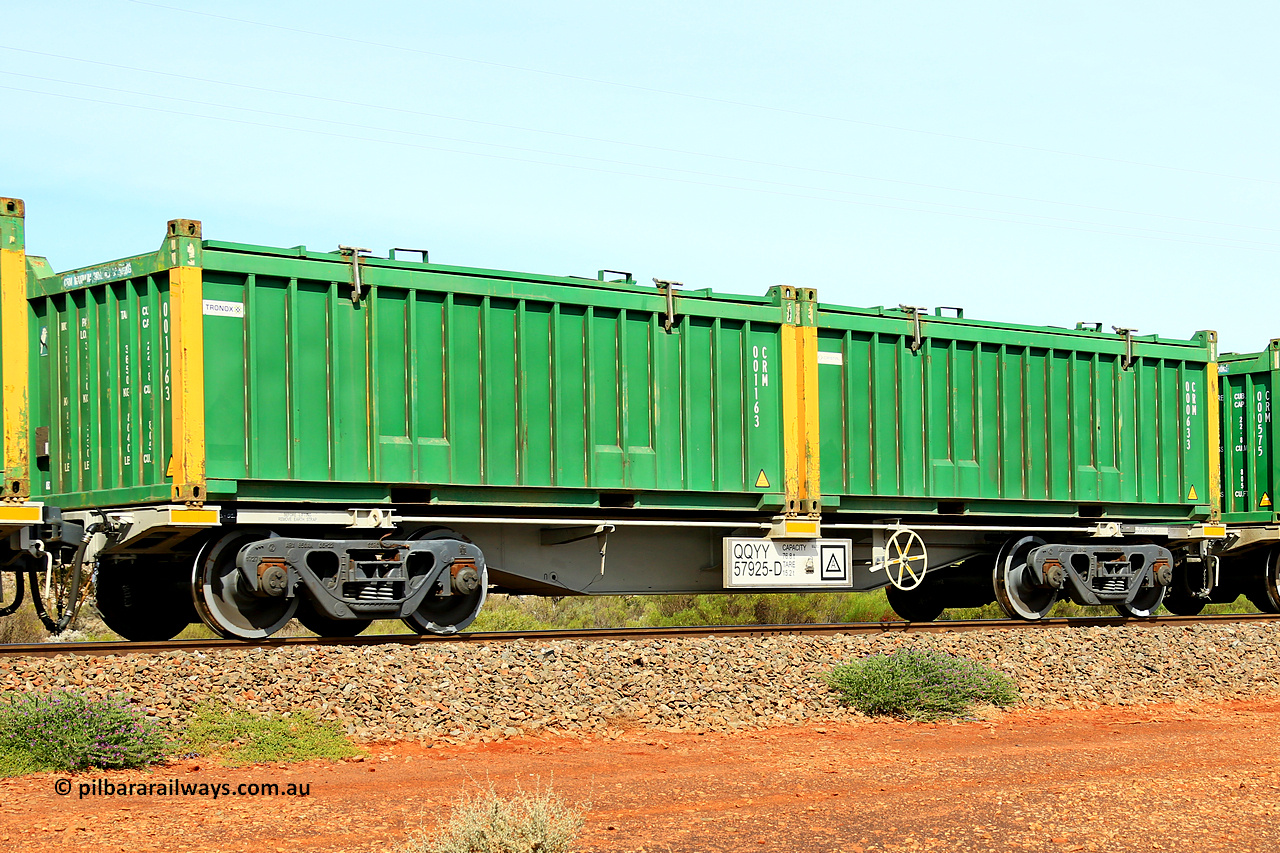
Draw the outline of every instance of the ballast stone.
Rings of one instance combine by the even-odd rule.
[[[942,650],[994,666],[1017,680],[1026,706],[1049,708],[1201,701],[1280,694],[1280,623],[1260,623],[1232,626],[1200,625],[910,634],[664,639],[637,641],[546,641],[531,643],[362,647],[293,647],[95,657],[18,658],[0,661],[0,690],[43,692],[72,689],[95,698],[125,694],[159,718],[181,719],[201,704],[215,704],[261,714],[306,710],[339,722],[356,738],[501,738],[542,731],[603,734],[631,727],[718,731],[781,725],[809,725],[857,719],[858,713],[841,707],[822,679],[835,664],[904,647]]]

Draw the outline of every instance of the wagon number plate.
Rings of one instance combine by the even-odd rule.
[[[852,586],[852,572],[850,559],[851,539],[826,539],[790,540],[755,538],[724,538],[723,543],[724,588],[805,588],[822,587],[847,588]]]

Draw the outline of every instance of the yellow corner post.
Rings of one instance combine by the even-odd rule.
[[[4,384],[0,396],[0,407],[3,411],[3,451],[4,479],[0,494],[5,502],[24,502],[30,495],[29,466],[29,390],[27,277],[25,247],[25,208],[22,199],[0,198],[0,343],[0,375]]]
[[[1209,478],[1207,499],[1210,505],[1210,520],[1215,523],[1220,519],[1222,508],[1222,463],[1220,421],[1220,384],[1217,361],[1207,364],[1207,397],[1208,409],[1207,418]]]
[[[815,326],[815,295],[813,290],[797,289],[793,291],[796,301],[791,305],[784,305],[785,322],[781,328],[785,485],[788,515],[818,515],[821,507],[819,468],[817,330]]]
[[[193,220],[174,220],[169,222],[165,248],[169,263],[170,342],[172,365],[172,396],[173,454],[170,466],[173,500],[195,506],[202,505],[206,497],[206,465],[204,387],[203,295],[201,222]]]
[[[816,291],[812,289],[800,289],[798,293],[802,324],[799,333],[801,360],[801,377],[800,402],[802,413],[802,443],[805,499],[809,502],[809,514],[817,515],[821,510],[819,408],[817,310]]]

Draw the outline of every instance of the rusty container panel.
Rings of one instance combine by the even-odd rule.
[[[936,511],[944,513],[1094,517],[1208,518],[1215,501],[1216,461],[1209,452],[1211,412],[1216,409],[1215,335],[1204,331],[1190,341],[1116,335],[1095,330],[1016,326],[929,315],[896,309],[860,310],[821,305],[818,312],[823,494],[838,497],[840,510],[881,512]]]
[[[1280,426],[1272,416],[1273,392],[1280,384],[1280,340],[1273,340],[1265,351],[1249,354],[1224,354],[1220,363],[1223,489],[1223,520],[1228,523],[1256,522],[1275,523],[1279,517],[1276,512],[1277,486],[1280,482],[1279,459],[1276,452]]]

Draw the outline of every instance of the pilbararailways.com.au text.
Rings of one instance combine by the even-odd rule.
[[[198,797],[214,799],[221,797],[305,797],[311,795],[311,783],[236,783],[219,782],[211,783],[181,781],[175,777],[165,781],[119,782],[101,778],[75,782],[66,778],[56,780],[54,787],[56,793],[62,796],[68,796],[75,792],[79,799],[95,797],[145,798]]]

